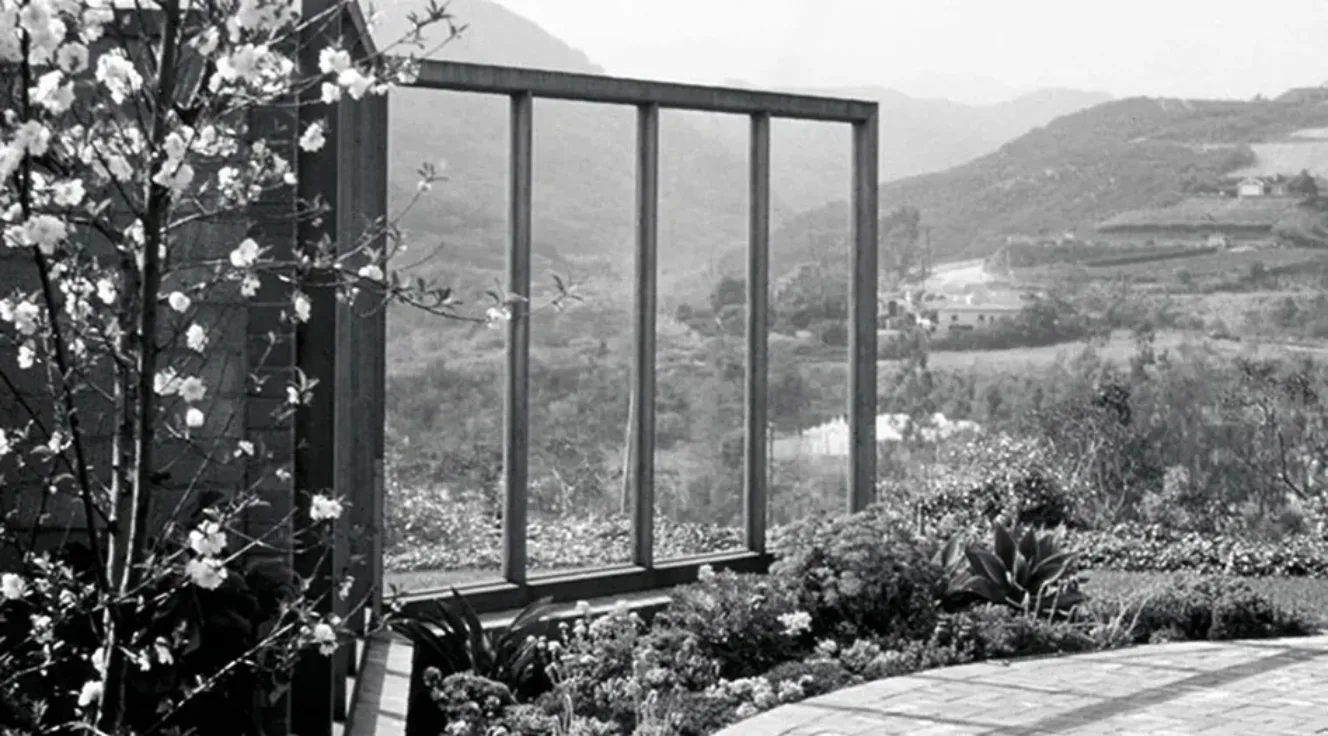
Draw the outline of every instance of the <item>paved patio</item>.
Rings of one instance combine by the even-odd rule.
[[[997,734],[1123,734],[1161,736],[1171,734],[1295,735],[1328,734],[1328,636],[1277,640],[1153,645],[1096,654],[967,665],[881,680],[771,710],[721,731],[719,736],[849,736]]]

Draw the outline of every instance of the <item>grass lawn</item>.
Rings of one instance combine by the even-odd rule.
[[[1319,621],[1322,626],[1328,629],[1328,579],[1303,577],[1290,578],[1240,578],[1256,591],[1265,595],[1275,603],[1305,612]],[[1084,574],[1083,591],[1088,594],[1128,596],[1149,588],[1166,585],[1170,581],[1184,576],[1178,573],[1091,571]]]

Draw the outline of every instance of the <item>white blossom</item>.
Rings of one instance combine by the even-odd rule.
[[[221,555],[225,548],[227,543],[226,533],[219,522],[210,519],[204,521],[196,528],[190,531],[189,540],[190,548],[196,553],[204,557],[215,557]]]
[[[358,273],[359,277],[375,281],[382,281],[384,276],[381,268],[375,264],[369,264],[359,268]]]
[[[227,571],[220,561],[215,558],[194,558],[185,563],[185,573],[192,583],[203,589],[214,590],[220,586],[227,576]]]
[[[176,391],[183,400],[190,403],[195,403],[200,402],[205,398],[207,390],[205,385],[201,378],[197,376],[189,376],[180,381]]]
[[[337,635],[335,630],[332,625],[326,622],[319,622],[312,627],[311,637],[314,643],[318,645],[319,652],[325,656],[333,655],[337,648]]]
[[[99,681],[89,681],[84,683],[80,691],[78,699],[78,707],[86,709],[99,700],[103,691],[103,682]]]
[[[794,611],[796,612],[786,613],[779,616],[778,619],[783,626],[787,635],[792,636],[797,636],[805,632],[810,631],[812,620],[810,614],[804,611]]]
[[[167,396],[174,394],[179,388],[178,377],[175,370],[170,367],[166,367],[158,372],[154,377],[154,390],[158,395]]]
[[[68,228],[65,222],[51,215],[39,214],[31,218],[24,224],[22,234],[26,245],[35,245],[43,254],[52,255],[57,245],[65,240],[68,234]]]
[[[27,584],[23,577],[14,573],[3,573],[0,577],[0,594],[5,600],[14,601],[23,598],[27,592]]]
[[[316,494],[311,498],[309,515],[311,520],[316,521],[334,520],[340,517],[343,510],[342,505],[339,501],[324,494]]]
[[[292,298],[296,320],[302,323],[309,321],[311,314],[311,302],[309,296],[301,292],[297,291]]]
[[[27,370],[35,366],[37,357],[36,350],[30,342],[24,342],[19,348],[16,358],[16,361],[20,369]]]
[[[187,427],[195,429],[203,426],[206,419],[204,412],[195,407],[191,407],[185,411],[185,422]]]
[[[89,53],[86,46],[77,42],[71,42],[64,45],[56,52],[56,63],[59,68],[68,74],[78,74],[88,69]]]
[[[58,182],[52,186],[52,196],[57,205],[63,207],[76,207],[82,202],[86,194],[86,190],[82,181],[78,179],[74,179],[66,181]]]
[[[185,313],[190,307],[192,302],[190,298],[182,292],[174,291],[167,296],[167,303],[171,309],[179,313]]]
[[[59,115],[64,113],[72,107],[75,96],[72,82],[65,81],[63,73],[59,71],[50,71],[38,78],[37,82],[30,91],[32,100],[53,114]]]
[[[106,277],[97,282],[97,293],[98,297],[104,304],[109,305],[114,304],[118,296],[117,289],[115,283]]]
[[[208,343],[208,338],[206,330],[199,323],[193,323],[186,331],[185,336],[186,344],[188,348],[196,352],[203,352]]]
[[[230,253],[229,258],[232,265],[237,268],[250,268],[256,263],[260,255],[260,249],[257,243],[251,238],[246,238]]]
[[[322,149],[326,142],[322,122],[314,121],[307,128],[299,140],[299,145],[301,149],[307,152],[316,152]]]
[[[139,90],[144,82],[132,61],[128,59],[123,50],[116,48],[103,53],[98,59],[95,78],[105,86],[116,104],[122,104],[128,95]]]

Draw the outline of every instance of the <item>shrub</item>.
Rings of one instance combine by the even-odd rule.
[[[1018,612],[1006,606],[981,605],[962,612],[944,615],[938,624],[932,639],[934,645],[965,653],[977,660],[1011,658],[1065,652],[1085,652],[1099,648],[1085,626],[1067,620],[1051,620]]]
[[[766,673],[766,678],[777,687],[784,682],[800,682],[805,697],[814,697],[860,683],[864,678],[848,669],[842,661],[835,659],[812,659],[786,662],[776,666]]]
[[[658,626],[682,629],[695,637],[701,648],[719,664],[719,674],[727,678],[739,678],[758,674],[781,662],[793,659],[809,648],[807,614],[800,612],[797,591],[790,587],[772,583],[767,575],[737,574],[730,571],[712,572],[703,567],[699,582],[676,590],[669,605],[654,619]]]
[[[878,506],[850,515],[812,517],[789,527],[774,544],[776,560],[770,569],[775,583],[797,591],[803,609],[811,615],[813,633],[848,638],[875,635],[896,638],[926,638],[936,621],[938,596],[943,586],[943,570],[930,559],[929,544],[911,530],[906,520]]]
[[[537,600],[522,610],[508,627],[486,630],[474,610],[460,593],[453,589],[453,599],[447,603],[430,601],[422,612],[410,615],[396,613],[388,620],[392,630],[410,640],[416,651],[420,666],[437,670],[443,677],[467,671],[499,682],[525,695],[533,695],[548,689],[550,684],[544,672],[545,661],[537,644],[537,636],[547,629],[550,599]]]
[[[1159,640],[1216,640],[1251,639],[1313,634],[1314,627],[1298,613],[1282,609],[1241,581],[1229,578],[1192,576],[1182,578],[1148,593],[1138,605],[1137,622],[1133,630],[1134,640],[1139,643]]]
[[[1085,569],[1104,569],[1126,571],[1222,573],[1246,577],[1328,577],[1328,539],[1306,536],[1290,537],[1274,541],[1250,540],[1228,535],[1209,535],[1190,532],[1178,533],[1159,526],[1121,525],[1110,530],[1073,532],[1067,536],[1067,541],[1078,553],[1081,566]]]
[[[504,717],[506,709],[515,702],[511,692],[505,685],[472,673],[458,673],[442,676],[437,669],[431,668],[424,675],[425,684],[432,700],[438,709],[442,724],[446,724],[446,733],[450,736],[489,736],[492,727],[499,724]]]
[[[1063,615],[1084,600],[1073,575],[1074,555],[1064,549],[1061,534],[1027,528],[1022,534],[993,521],[993,545],[989,548],[965,544],[963,537],[954,537],[936,556],[936,562],[946,570],[947,582],[943,599],[952,611],[978,600],[1006,606],[1018,611],[1040,615]]]

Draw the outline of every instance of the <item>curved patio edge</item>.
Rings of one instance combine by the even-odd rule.
[[[1328,732],[1328,635],[1276,639],[1158,644],[1086,654],[976,663],[881,679],[769,710],[724,729],[715,736],[860,736],[966,734],[1281,734],[1301,736]]]

